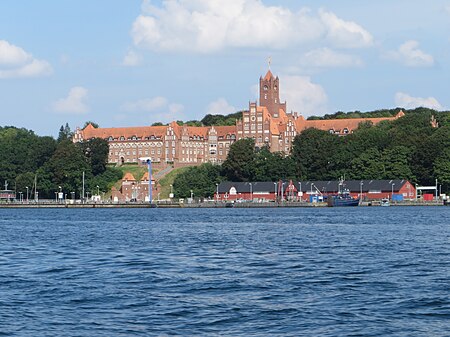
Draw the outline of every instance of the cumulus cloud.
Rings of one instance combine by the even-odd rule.
[[[183,116],[184,106],[181,104],[169,102],[167,98],[159,96],[155,97],[142,99],[135,101],[127,102],[120,107],[120,110],[126,112],[130,113],[137,112],[146,112],[151,114],[151,119],[154,121],[168,122],[179,119],[182,119]]]
[[[319,85],[312,82],[309,76],[283,76],[283,82],[280,91],[281,96],[287,101],[288,107],[287,106],[288,111],[296,111],[305,116],[325,114],[328,99],[324,89]]]
[[[433,56],[422,51],[419,47],[419,43],[414,40],[410,40],[400,45],[397,51],[392,51],[387,53],[386,56],[388,58],[399,62],[406,66],[411,67],[429,67],[434,65],[434,60]]]
[[[432,97],[425,98],[419,97],[413,97],[405,93],[399,92],[395,94],[395,102],[396,106],[402,107],[408,109],[413,109],[419,107],[424,107],[437,110],[444,110],[442,105],[438,101],[436,98]]]
[[[217,115],[218,114],[224,115],[229,114],[236,112],[236,108],[228,103],[224,98],[220,98],[210,103],[207,108],[207,114]]]
[[[368,47],[373,45],[373,38],[371,34],[358,24],[352,21],[345,21],[337,17],[334,13],[325,11],[322,8],[319,12],[320,17],[327,30],[327,38],[333,45],[338,47],[353,48]]]
[[[129,50],[131,51],[128,51],[123,60],[122,64],[125,66],[134,67],[134,66],[138,66],[142,64],[143,59],[142,55],[133,50]]]
[[[359,57],[347,54],[337,52],[331,49],[327,48],[321,48],[310,51],[302,56],[300,59],[300,65],[309,67],[326,68],[349,67],[358,67],[363,65],[363,61]]]
[[[52,108],[53,106],[53,111],[60,113],[77,114],[82,114],[86,113],[90,110],[85,102],[88,94],[88,90],[82,87],[78,86],[70,89],[67,97],[60,99],[53,103]]]
[[[51,66],[47,61],[34,58],[30,53],[28,53],[23,49],[4,40],[0,40],[0,79],[14,78],[35,77],[47,75],[51,74],[53,70]]]
[[[165,0],[160,7],[152,5],[150,1],[143,1],[143,13],[137,17],[132,26],[131,34],[135,45],[139,47],[162,51],[186,51],[208,53],[228,48],[289,48],[304,43],[320,40],[325,40],[336,46],[345,48],[366,47],[373,43],[371,34],[354,22],[342,20],[332,13],[322,10],[315,14],[307,9],[294,12],[287,8],[279,6],[266,6],[259,0],[237,0],[221,1],[199,0]]]
[[[148,98],[126,103],[122,105],[121,110],[129,112],[151,112],[167,107],[169,101],[164,97],[159,96],[152,98]]]

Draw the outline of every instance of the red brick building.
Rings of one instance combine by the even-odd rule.
[[[237,121],[235,126],[220,126],[202,127],[180,126],[175,121],[165,126],[149,126],[114,128],[95,128],[91,123],[83,129],[77,128],[72,141],[77,142],[97,137],[105,139],[109,142],[109,151],[108,162],[113,163],[139,163],[139,157],[151,157],[153,163],[170,163],[177,166],[190,165],[196,165],[207,162],[222,163],[226,158],[231,144],[240,139],[247,138],[254,138],[257,147],[267,145],[272,152],[280,152],[289,153],[295,136],[308,128],[315,128],[328,131],[339,136],[345,136],[357,128],[361,122],[369,122],[376,124],[385,120],[393,120],[403,116],[403,112],[399,112],[396,117],[386,118],[344,119],[326,120],[307,120],[296,112],[286,113],[286,102],[281,103],[279,95],[280,87],[280,80],[269,70],[264,77],[260,77],[260,91],[259,106],[256,101],[249,104],[249,109],[243,112],[242,118]]]
[[[277,200],[278,201],[300,201],[307,202],[324,200],[331,195],[336,195],[339,191],[348,190],[350,194],[353,198],[365,200],[365,201],[378,200],[385,198],[397,200],[412,200],[416,199],[416,191],[415,186],[406,180],[351,180],[342,182],[336,181],[290,181],[268,182],[223,182],[218,185],[214,198],[216,201],[244,201],[265,202]]]

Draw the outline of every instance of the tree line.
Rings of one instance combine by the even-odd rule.
[[[350,180],[369,179],[407,179],[420,185],[435,185],[436,178],[444,191],[450,191],[450,112],[439,112],[424,108],[405,111],[406,115],[394,121],[386,121],[373,126],[370,122],[361,123],[353,133],[343,137],[337,136],[326,131],[310,128],[295,137],[291,153],[286,156],[281,153],[271,153],[267,147],[256,148],[253,139],[243,139],[232,144],[226,161],[221,165],[204,164],[197,167],[191,167],[176,177],[173,185],[176,195],[180,197],[189,197],[191,189],[197,197],[212,197],[217,184],[223,181],[277,181],[281,179],[310,180],[336,180],[342,177]],[[379,110],[380,114],[397,112],[397,110]],[[436,119],[438,127],[432,127],[432,118]]]
[[[121,171],[107,166],[107,161],[109,149],[107,141],[97,138],[81,143],[73,143],[71,129],[67,124],[61,128],[57,139],[47,136],[43,137],[36,135],[33,131],[9,126],[0,128],[0,183],[8,182],[8,190],[25,193],[27,186],[30,196],[36,181],[39,198],[55,198],[55,192],[61,191],[69,196],[74,191],[76,198],[81,198],[83,171],[85,175],[85,191],[108,191],[117,180],[122,178]]]

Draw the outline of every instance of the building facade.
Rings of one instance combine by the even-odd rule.
[[[215,126],[205,127],[181,126],[174,122],[164,126],[151,126],[112,128],[95,128],[91,123],[83,129],[77,128],[73,138],[74,143],[98,137],[107,140],[109,144],[109,163],[121,164],[126,163],[139,163],[139,157],[151,157],[153,163],[169,163],[175,166],[196,165],[207,162],[220,164],[226,159],[231,145],[237,140],[245,138],[253,138],[257,147],[268,146],[272,152],[283,152],[288,155],[291,150],[293,141],[296,135],[309,128],[317,128],[340,136],[344,136],[353,132],[361,122],[369,122],[376,124],[385,120],[392,120],[402,117],[405,113],[399,112],[395,117],[383,118],[339,119],[331,120],[307,120],[301,115],[295,112],[286,113],[286,102],[279,102],[280,80],[269,71],[259,80],[259,103],[250,101],[248,110],[242,112],[242,118],[238,120],[234,126]]]
[[[366,201],[379,200],[384,198],[399,201],[416,199],[416,187],[407,180],[364,180],[336,181],[294,181],[265,182],[223,182],[218,185],[214,198],[217,201],[223,202],[240,201],[264,202],[277,201],[310,202],[325,201],[330,195],[335,195],[342,191],[347,190],[353,198]]]

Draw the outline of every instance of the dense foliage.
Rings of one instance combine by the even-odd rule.
[[[307,129],[295,138],[291,155],[285,156],[280,153],[271,153],[267,148],[255,149],[254,139],[242,139],[232,145],[226,161],[220,166],[215,167],[208,164],[211,179],[203,184],[204,188],[195,183],[199,177],[208,178],[200,173],[207,169],[202,166],[195,167],[177,177],[174,182],[175,194],[184,197],[188,196],[191,186],[196,186],[196,195],[200,197],[212,196],[215,183],[226,180],[231,181],[276,181],[280,179],[321,180],[334,180],[344,177],[348,179],[406,179],[421,185],[435,185],[436,178],[444,191],[450,191],[450,113],[419,108],[414,110],[407,111],[405,116],[392,122],[383,122],[374,127],[370,122],[362,123],[355,132],[344,137],[339,137],[326,131]],[[399,109],[375,111],[371,116],[381,116],[385,113],[396,114]],[[434,115],[440,127],[435,128],[430,124]]]
[[[0,147],[1,151],[0,162],[0,181],[4,187],[4,182],[8,181],[8,188],[17,192],[23,192],[25,197],[28,186],[29,198],[34,198],[34,187],[36,182],[39,198],[55,198],[55,192],[60,190],[69,196],[72,191],[78,199],[81,195],[83,171],[85,175],[85,191],[91,193],[98,190],[106,192],[110,189],[113,183],[122,177],[122,173],[112,168],[107,168],[108,146],[107,141],[100,139],[95,139],[82,143],[73,144],[71,140],[72,134],[67,124],[61,127],[57,141],[51,137],[39,137],[29,130],[12,127],[0,128]]]
[[[217,184],[224,180],[239,181],[276,181],[280,179],[321,180],[335,180],[342,176],[348,179],[407,179],[422,185],[434,185],[437,178],[443,192],[450,192],[450,112],[439,112],[423,108],[413,110],[405,111],[406,115],[392,122],[383,122],[375,126],[368,122],[362,123],[354,133],[341,137],[316,129],[308,129],[296,136],[291,153],[287,156],[281,153],[271,153],[266,147],[255,148],[253,139],[243,139],[232,144],[227,160],[221,165],[206,164],[189,168],[175,178],[173,185],[175,194],[180,197],[189,197],[191,192],[197,197],[213,196]],[[52,198],[59,187],[67,194],[75,191],[77,198],[81,195],[83,171],[86,178],[86,191],[108,191],[117,180],[122,178],[122,172],[107,167],[108,145],[105,140],[97,139],[75,144],[71,142],[72,132],[67,124],[59,130],[58,138],[36,136],[32,131],[13,127],[0,127],[0,184],[9,181],[8,189],[24,192],[27,186],[31,188],[36,180],[40,198]],[[191,125],[227,125],[239,117],[238,113],[225,116],[208,115],[201,121],[185,122]],[[336,113],[333,118],[338,118],[343,114],[347,117],[395,115],[400,109],[375,111],[371,113]],[[440,126],[435,128],[430,124],[433,116]]]

